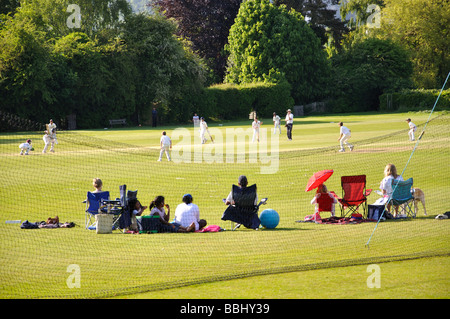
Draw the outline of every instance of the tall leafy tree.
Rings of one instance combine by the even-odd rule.
[[[426,88],[440,88],[449,72],[450,72],[450,6],[448,0],[429,0],[425,1],[417,0],[384,0],[385,6],[381,13],[381,25],[379,29],[373,29],[373,35],[386,39],[391,39],[405,47],[411,54],[414,67],[414,71],[413,78],[416,86]]]
[[[0,14],[3,14],[14,13],[16,9],[20,6],[20,0],[0,0]]]
[[[81,32],[82,28],[69,30],[59,19],[68,15],[64,1],[55,0],[52,7],[48,4],[52,1],[42,0],[42,8],[26,0],[14,15],[5,15],[0,26],[0,109],[39,122],[46,122],[50,116],[56,120],[63,119],[70,114],[75,114],[78,128],[97,127],[107,124],[108,118],[125,117],[134,121],[143,120],[155,102],[161,103],[165,111],[174,115],[165,119],[175,123],[180,112],[171,109],[171,102],[187,92],[192,92],[202,86],[204,79],[204,67],[202,62],[192,51],[186,41],[180,40],[175,33],[177,25],[158,15],[130,14],[118,19],[115,26],[109,23],[103,24],[90,21],[83,21],[88,25],[97,27],[86,27],[86,32]]]
[[[339,50],[341,46],[341,42],[344,36],[348,33],[349,29],[346,25],[346,21],[343,21],[336,16],[336,11],[327,6],[330,4],[335,4],[339,3],[339,0],[273,0],[274,5],[286,5],[288,10],[292,8],[303,15],[312,29],[320,39],[323,45],[328,45],[328,43],[332,43],[335,48]]]
[[[37,30],[35,25],[28,20],[21,20],[8,16],[0,30],[0,108],[7,111],[21,116],[25,118],[31,115],[30,119],[35,120],[42,112],[32,112],[40,109],[44,110],[44,105],[54,102],[55,98],[54,94],[49,88],[48,83],[52,76],[50,65],[51,57],[45,42],[45,35]]]
[[[158,9],[167,17],[175,19],[178,24],[178,34],[192,42],[193,50],[197,52],[206,62],[212,71],[212,76],[209,80],[216,83],[223,81],[226,66],[227,54],[223,49],[227,42],[230,27],[233,23],[239,9],[242,0],[227,0],[225,1],[217,0],[150,0],[151,5]]]
[[[286,81],[292,85],[292,95],[296,103],[306,103],[322,98],[326,90],[326,85],[328,70],[327,58],[318,38],[305,21],[302,15],[294,10],[288,11],[285,6],[275,6],[268,0],[248,0],[243,3],[235,20],[235,24],[231,27],[228,48],[230,54],[226,80],[232,83],[248,83],[260,81],[267,81],[271,82]]]
[[[331,94],[334,111],[347,112],[375,110],[379,107],[379,97],[382,93],[390,91],[392,92],[405,88],[411,87],[412,64],[408,52],[399,45],[390,40],[384,40],[373,38],[366,39],[357,41],[340,53],[331,58],[333,74],[331,84],[333,89]]]
[[[20,9],[18,9],[21,15],[25,15],[33,21],[40,30],[45,31],[49,38],[55,38],[67,35],[72,32],[82,32],[91,37],[95,35],[97,36],[109,30],[116,32],[125,17],[132,13],[131,7],[126,0],[79,0],[75,1],[69,0],[42,0],[38,1],[30,0],[22,0]],[[68,24],[68,20],[71,21],[74,19],[80,19],[79,27]]]
[[[128,16],[121,38],[126,45],[136,70],[135,78],[136,102],[138,116],[145,116],[145,111],[152,107],[152,103],[158,103],[162,106],[161,112],[165,121],[181,121],[187,110],[174,110],[170,108],[171,101],[178,99],[185,93],[202,87],[205,77],[205,70],[201,60],[194,54],[187,43],[179,40],[174,35],[176,31],[176,25],[158,14],[150,16],[143,14]]]
[[[383,8],[385,1],[383,0],[340,0],[340,11],[341,17],[345,17],[350,14],[350,18],[348,22],[349,27],[353,29],[366,25],[370,16],[374,14],[375,8]]]

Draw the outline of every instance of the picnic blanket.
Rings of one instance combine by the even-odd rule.
[[[42,221],[33,223],[26,220],[20,225],[21,229],[29,229],[48,228],[71,228],[75,226],[75,223],[71,222],[59,223],[49,223],[45,221]]]
[[[372,222],[376,220],[359,218],[349,217],[339,217],[333,216],[333,217],[322,219],[317,220],[316,223],[321,224],[335,224],[339,225],[352,224],[359,224],[365,222]]]

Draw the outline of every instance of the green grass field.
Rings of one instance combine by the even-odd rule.
[[[182,129],[189,134],[190,146],[182,149],[192,153],[187,161],[157,162],[159,138],[163,128],[172,137],[181,127],[141,127],[59,132],[55,153],[42,154],[43,142],[41,132],[0,134],[1,222],[0,298],[209,298],[219,299],[242,298],[449,298],[450,277],[446,271],[450,263],[449,229],[447,220],[436,220],[435,216],[449,211],[450,177],[448,159],[450,155],[450,119],[448,114],[434,113],[426,127],[424,137],[418,144],[408,141],[406,118],[411,117],[418,127],[417,137],[430,115],[425,112],[393,114],[372,113],[301,117],[294,120],[293,141],[286,140],[284,127],[278,143],[271,139],[271,119],[261,119],[269,133],[256,150],[270,155],[277,145],[279,151],[274,158],[257,157],[255,163],[250,160],[253,151],[251,143],[227,140],[227,129],[247,129],[251,122],[209,123],[216,143],[199,144],[197,131],[189,124]],[[324,225],[295,222],[314,212],[310,201],[314,194],[304,190],[309,177],[317,170],[334,169],[334,174],[327,182],[328,189],[341,195],[340,176],[363,174],[367,175],[367,188],[378,189],[386,163],[394,163],[405,178],[414,177],[414,186],[425,191],[428,216],[424,216],[421,205],[416,219],[389,220],[379,224],[368,222],[355,225]],[[101,178],[113,197],[119,197],[119,185],[126,184],[128,189],[137,190],[140,201],[146,205],[157,195],[164,195],[173,215],[184,193],[191,193],[202,215],[210,225],[219,225],[227,230],[219,233],[163,234],[100,234],[84,228],[86,191],[91,190],[93,177]],[[222,201],[241,174],[247,175],[250,184],[257,183],[259,197],[269,197],[266,207],[274,209],[281,215],[277,229],[256,231],[243,228],[230,232],[231,223],[220,220],[225,207]],[[20,224],[8,224],[9,220],[41,221],[56,215],[63,221],[73,221],[78,227],[67,229],[20,229]],[[338,121],[343,121],[352,131],[353,152],[338,153]],[[381,288],[367,288],[367,265],[378,264],[381,270]],[[68,288],[68,265],[77,265],[80,270],[80,288]],[[20,156],[18,144],[31,137],[35,151],[28,156]],[[173,157],[182,145],[181,140],[174,140]],[[265,174],[262,170],[275,163],[275,171]],[[367,202],[373,203],[379,196],[373,192]],[[227,161],[225,155],[232,148],[233,156]]]

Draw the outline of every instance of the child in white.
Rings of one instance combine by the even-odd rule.
[[[25,143],[21,143],[19,146],[19,147],[21,150],[20,155],[24,155],[22,154],[28,155],[29,151],[32,149],[31,140],[32,139],[28,139]]]
[[[259,129],[262,123],[262,122],[259,121],[255,115],[254,121],[252,122],[253,134],[252,142],[254,142],[256,138],[259,143]]]
[[[351,152],[353,149],[355,147],[347,142],[348,140],[351,136],[351,132],[347,127],[343,126],[343,122],[339,122],[340,130],[340,135],[338,139],[340,141],[340,145],[341,149],[338,151],[343,152],[345,152],[344,144],[348,146]]]
[[[54,150],[55,138],[47,131],[46,130],[44,135],[43,138],[45,145],[43,150],[42,153],[46,153],[46,152],[48,148],[49,144],[51,144],[50,152],[54,152]]]
[[[200,138],[203,145],[206,141],[205,135],[206,131],[208,128],[206,121],[205,122],[203,117],[202,116],[200,123]]]
[[[409,137],[410,141],[414,141],[415,139],[415,132],[417,128],[416,126],[413,122],[412,123],[410,118],[409,118],[405,121],[407,121],[410,129],[408,132]]]
[[[160,161],[162,160],[162,156],[165,151],[166,154],[166,158],[167,156],[168,161],[171,161],[169,150],[170,149],[172,148],[172,143],[171,139],[167,136],[165,131],[163,131],[162,134],[160,141],[161,151],[160,150],[160,155],[158,161]]]
[[[315,213],[319,213],[320,216],[320,207],[318,199],[322,196],[329,196],[332,202],[331,207],[331,216],[335,216],[335,205],[337,202],[336,198],[328,192],[327,187],[323,184],[321,184],[317,189],[316,193],[314,197],[311,201],[311,205],[315,205]]]
[[[276,134],[277,128],[279,129],[279,133],[281,134],[281,127],[280,122],[281,120],[279,116],[274,112],[273,115],[274,130],[273,134]]]

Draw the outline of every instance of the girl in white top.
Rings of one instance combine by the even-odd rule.
[[[189,232],[194,230],[194,225],[193,225],[189,228],[183,227],[169,222],[170,218],[170,208],[168,204],[165,204],[165,198],[162,196],[157,196],[150,204],[150,208],[151,210],[149,215],[151,216],[155,216],[159,215],[162,224],[169,226],[171,229],[171,231],[180,232]],[[165,208],[167,208],[167,213],[166,215]]]
[[[162,221],[169,222],[170,218],[170,208],[168,204],[165,204],[165,200],[163,196],[157,196],[150,204],[150,216],[158,215],[160,216]],[[167,213],[166,215],[165,208],[167,208]]]
[[[388,164],[385,168],[384,173],[385,177],[383,179],[380,184],[380,188],[382,192],[383,196],[383,201],[382,203],[384,204],[389,200],[391,196],[393,191],[392,186],[392,181],[394,180],[403,181],[403,178],[397,174],[397,172],[396,168],[394,164]],[[398,207],[396,205],[395,210],[395,212],[394,217],[395,217],[398,211]],[[387,208],[389,212],[390,210],[391,205],[389,204],[388,204]]]

